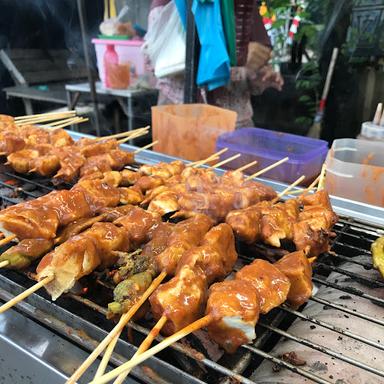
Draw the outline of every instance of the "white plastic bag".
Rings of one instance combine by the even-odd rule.
[[[185,70],[186,35],[184,30],[176,7],[173,1],[164,6],[160,14],[150,25],[147,33],[144,38],[145,41],[142,48],[143,52],[149,57],[154,69],[155,76],[159,78],[179,73]]]

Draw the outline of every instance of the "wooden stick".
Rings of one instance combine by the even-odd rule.
[[[158,286],[166,276],[166,272],[162,272],[151,284],[145,292],[137,302],[131,307],[129,311],[122,316],[117,324],[92,353],[88,357],[74,373],[67,381],[66,384],[75,384],[78,380],[89,367],[97,358],[100,354],[122,330],[136,312]]]
[[[100,141],[123,137],[130,136],[142,131],[147,130],[151,127],[149,126],[145,126],[147,127],[138,128],[134,130],[123,132],[106,136],[99,137],[94,140],[96,141]]]
[[[379,125],[383,111],[383,105],[382,103],[378,103],[377,107],[373,120],[373,124]]]
[[[240,154],[235,154],[235,155],[228,158],[216,164],[209,168],[213,169],[221,167],[221,166],[226,164],[240,157],[242,155]]]
[[[155,145],[160,141],[158,140],[157,140],[153,142],[144,146],[133,152],[135,154],[137,154],[149,148],[150,148]]]
[[[7,260],[3,260],[5,261],[0,262],[0,268],[6,267],[9,263],[9,261]]]
[[[313,189],[315,189],[320,179],[320,174],[307,188],[303,189],[296,190],[289,193],[291,195],[296,194],[300,194],[304,195],[306,194]]]
[[[18,237],[14,234],[9,236],[4,238],[5,239],[0,240],[0,246],[6,245],[7,244],[11,242],[12,241]]]
[[[132,359],[126,363],[123,364],[119,367],[111,371],[105,375],[93,381],[89,384],[103,384],[108,382],[127,370],[133,368],[147,359],[153,356],[163,350],[170,345],[176,342],[189,334],[202,328],[208,325],[212,320],[211,315],[207,315],[200,319],[189,325],[183,329],[177,332],[173,335],[165,339],[161,342],[155,346]]]
[[[15,117],[14,120],[18,121],[23,120],[28,120],[37,118],[42,117],[46,117],[60,115],[75,115],[77,111],[73,110],[69,110],[71,111],[53,112],[39,114],[29,115],[24,115]]]
[[[33,293],[50,282],[54,279],[54,276],[48,276],[38,282],[34,285],[20,294],[16,296],[0,307],[0,313],[2,313],[9,309],[20,302]]]
[[[122,331],[122,329],[109,344],[106,350],[105,351],[102,359],[95,374],[94,379],[101,377],[104,374],[112,354],[119,338]]]
[[[253,161],[249,163],[235,170],[235,171],[239,172],[243,172],[245,170],[250,168],[258,163],[258,161]]]
[[[135,138],[137,138],[148,134],[150,132],[147,130],[142,130],[144,131],[137,132],[133,135],[129,136],[117,141],[119,143],[117,144],[122,144],[126,142]]]
[[[23,120],[17,123],[18,126],[22,127],[26,125],[33,125],[39,123],[52,121],[57,120],[59,120],[63,118],[67,118],[69,116],[67,115],[62,115],[64,116],[57,115],[54,117],[49,117],[51,116],[46,117],[42,117],[31,120]],[[76,116],[71,116],[74,117]]]
[[[63,123],[74,120],[74,119],[78,119],[80,117],[70,117],[70,118],[58,120],[47,124],[38,125],[41,127],[46,128],[52,128]]]
[[[165,324],[167,320],[167,316],[163,315],[152,329],[145,339],[141,344],[136,352],[133,356],[132,359],[146,351],[160,332],[162,328]],[[114,382],[113,384],[122,384],[127,376],[128,376],[131,370],[132,369],[127,369],[124,373],[120,374]]]
[[[53,127],[50,128],[56,129],[65,128],[63,127],[69,126],[75,124],[79,124],[85,122],[89,120],[88,118],[77,117],[70,119],[67,120],[67,121]],[[46,127],[44,128],[48,128],[50,127]]]
[[[286,194],[293,188],[297,185],[301,183],[305,178],[305,177],[303,174],[301,177],[296,180],[296,181],[291,184],[280,193],[278,195],[275,199],[272,200],[272,203],[276,203],[282,197]]]
[[[229,148],[225,148],[211,155],[205,159],[201,160],[191,163],[188,164],[187,167],[191,166],[193,167],[197,167],[204,164],[205,163],[218,159],[221,154],[225,153],[228,149]]]
[[[246,178],[246,181],[250,180],[259,176],[280,165],[284,163],[289,160],[289,157],[286,157],[282,159],[255,173]]]
[[[318,190],[324,189],[324,185],[326,172],[326,167],[325,162],[322,166],[321,172],[320,174],[320,178],[318,182],[317,190],[320,191]]]

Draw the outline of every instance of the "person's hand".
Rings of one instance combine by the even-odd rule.
[[[266,65],[259,70],[258,76],[261,77],[261,82],[264,86],[264,87],[263,91],[268,88],[274,88],[278,90],[279,91],[281,91],[284,84],[284,82],[283,78],[279,72],[275,72],[272,67],[273,66],[267,65]]]
[[[268,63],[271,58],[272,51],[270,47],[265,46],[257,42],[250,42],[248,46],[248,51],[247,62],[246,66],[248,70],[253,71],[257,71]]]
[[[268,88],[273,88],[279,91],[281,91],[284,84],[284,81],[280,73],[274,71],[271,65],[265,65],[256,72],[248,70],[248,79],[251,85],[253,95],[254,94],[260,94],[264,92]]]

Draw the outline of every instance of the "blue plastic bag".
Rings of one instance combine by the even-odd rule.
[[[203,2],[198,0],[194,0],[192,7],[192,11],[195,17],[195,22],[201,46],[200,57],[197,78],[197,83],[199,86],[206,85],[209,91],[225,85],[230,81],[230,61],[226,45],[221,15],[220,0],[207,1]]]
[[[181,21],[184,28],[186,31],[187,19],[187,5],[186,0],[173,0],[175,4],[177,9],[180,16]]]

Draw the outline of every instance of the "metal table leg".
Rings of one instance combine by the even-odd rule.
[[[130,96],[128,96],[127,99],[127,109],[128,127],[128,131],[134,130],[133,129],[133,98]],[[129,144],[133,145],[133,140],[129,140]]]

